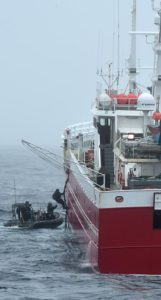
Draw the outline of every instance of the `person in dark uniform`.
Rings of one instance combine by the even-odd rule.
[[[26,200],[25,204],[26,216],[27,221],[28,220],[31,219],[32,213],[31,205],[28,200],[27,202]]]
[[[56,189],[52,196],[53,199],[58,203],[62,205],[63,209],[67,209],[67,206],[64,200],[63,198],[62,200],[62,196],[64,196],[64,193],[62,193],[58,190],[60,189]]]
[[[25,203],[19,206],[18,206],[16,211],[18,215],[18,219],[24,222],[25,221],[31,220],[32,218],[32,212],[31,203],[30,205],[29,201],[26,201]]]
[[[20,220],[20,207],[17,207],[16,212],[18,216],[18,220]]]
[[[50,201],[47,206],[47,216],[49,219],[54,218],[54,213],[53,213],[55,208]]]

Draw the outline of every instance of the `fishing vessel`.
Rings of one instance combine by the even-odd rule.
[[[75,124],[65,129],[64,136],[64,166],[68,181],[66,187],[65,195],[68,207],[68,215],[69,221],[73,228],[81,230],[84,242],[88,250],[89,262],[101,273],[138,274],[161,274],[161,25],[161,8],[154,7],[156,2],[152,1],[152,7],[155,12],[155,18],[156,32],[150,32],[149,34],[154,36],[153,48],[154,52],[154,68],[151,87],[143,89],[136,83],[137,70],[136,61],[136,0],[132,1],[132,16],[131,49],[128,68],[128,88],[121,90],[110,83],[104,88],[98,87],[95,102],[92,108],[93,120],[90,122]],[[137,32],[144,35],[148,36],[148,32]]]

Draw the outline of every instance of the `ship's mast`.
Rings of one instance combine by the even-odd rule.
[[[156,70],[155,75],[153,79],[154,99],[155,98],[157,109],[160,113],[161,111],[161,6],[160,4],[160,8],[156,9],[154,6],[154,1],[152,1],[154,10],[157,11],[157,16],[155,19],[155,24],[157,25],[159,30],[159,34],[155,39],[153,48],[156,56]]]
[[[129,63],[128,67],[129,83],[129,89],[132,91],[136,89],[136,35],[131,35],[131,43],[130,56],[128,61]],[[133,0],[132,15],[132,31],[135,32],[136,30],[136,0]]]

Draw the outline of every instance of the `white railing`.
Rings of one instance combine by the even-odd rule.
[[[94,133],[94,129],[93,124],[92,122],[82,122],[84,123],[80,123],[74,124],[69,126],[68,129],[70,130],[70,134],[71,138],[73,138],[79,135],[79,134],[88,135],[92,135]]]

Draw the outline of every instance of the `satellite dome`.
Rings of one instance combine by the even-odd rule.
[[[155,104],[155,101],[153,96],[149,93],[142,93],[138,98],[138,102],[142,104]]]
[[[102,102],[107,101],[107,102],[111,102],[112,100],[110,96],[104,91],[105,92],[102,92],[99,98],[101,99],[98,99]]]
[[[105,110],[110,108],[112,102],[113,102],[112,98],[108,95],[106,91],[105,91],[101,93],[99,97],[99,104],[101,108],[101,109],[105,109]]]
[[[138,109],[145,110],[154,110],[155,104],[155,102],[154,98],[151,94],[147,93],[142,93],[138,98],[137,110]]]

